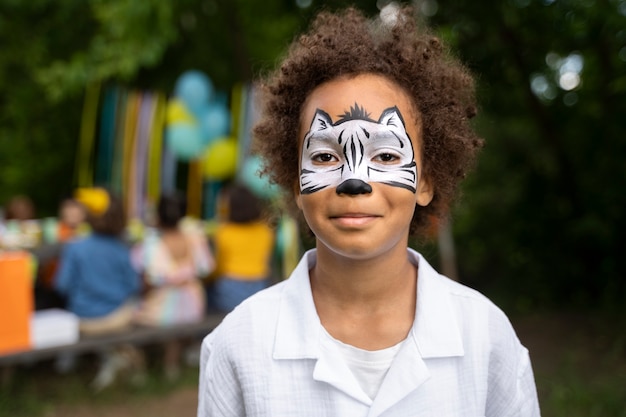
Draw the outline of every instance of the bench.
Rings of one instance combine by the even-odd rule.
[[[135,346],[142,346],[193,337],[201,337],[211,332],[224,318],[224,314],[209,314],[202,321],[166,326],[155,327],[135,326],[129,330],[103,335],[93,335],[83,336],[75,343],[46,348],[18,351],[4,354],[0,354],[0,368],[9,367],[21,364],[30,364],[35,362],[54,358],[63,353],[80,354],[98,352],[107,347],[112,347],[124,344],[131,344]]]

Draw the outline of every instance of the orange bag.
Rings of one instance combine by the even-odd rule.
[[[29,349],[31,345],[30,336],[30,319],[33,309],[33,281],[30,255],[25,252],[6,252],[0,254],[0,355],[7,352]]]

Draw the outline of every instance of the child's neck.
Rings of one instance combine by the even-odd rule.
[[[373,350],[391,346],[406,338],[414,319],[416,296],[416,267],[410,262],[405,248],[399,248],[373,260],[347,260],[323,249],[318,250],[317,264],[311,271],[311,283],[315,305],[322,324],[332,336],[344,342],[364,349]]]

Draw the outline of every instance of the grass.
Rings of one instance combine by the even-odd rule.
[[[23,417],[45,417],[58,415],[60,409],[70,409],[88,404],[93,410],[104,409],[114,404],[147,403],[183,388],[197,387],[198,369],[194,367],[184,367],[179,378],[172,382],[163,377],[163,373],[158,365],[153,364],[149,367],[146,382],[141,386],[134,386],[123,378],[110,387],[99,393],[94,393],[89,385],[96,373],[96,358],[90,355],[82,357],[76,370],[67,374],[58,374],[54,369],[52,362],[43,362],[30,367],[21,367],[16,370],[10,382],[0,389],[0,416]]]
[[[521,340],[530,349],[541,408],[542,417],[626,417],[626,331],[626,317],[619,315],[570,313],[566,314],[544,314],[513,320]]]
[[[626,417],[626,331],[626,317],[586,313],[543,313],[516,317],[512,320],[520,338],[530,351],[534,369],[543,417]],[[141,409],[142,405],[166,400],[169,394],[197,388],[198,368],[186,367],[177,382],[165,381],[157,357],[149,359],[149,373],[146,385],[137,388],[121,382],[96,395],[92,393],[88,386],[96,371],[95,357],[84,356],[75,372],[64,375],[56,374],[50,361],[17,369],[11,383],[0,388],[0,416],[25,417],[43,417],[66,416],[62,410],[82,409],[82,413],[72,413],[72,416],[120,415],[119,405],[128,405],[129,410]],[[118,406],[113,414],[103,411]],[[131,411],[127,415],[139,415]]]
[[[547,417],[626,417],[626,381],[624,375],[606,375],[589,379],[581,376],[573,369],[565,369],[557,375],[538,382],[541,398],[542,416]]]

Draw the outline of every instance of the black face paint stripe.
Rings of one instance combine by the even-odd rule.
[[[361,165],[363,162],[365,155],[364,156],[365,150],[365,149],[362,141],[360,139],[359,141],[361,156],[359,161],[359,165]]]
[[[352,157],[353,167],[353,171],[356,171],[357,162],[356,159],[356,149],[355,140],[353,136],[351,139],[351,147]]]
[[[348,159],[348,155],[347,148],[348,144],[346,143],[343,148],[344,159],[345,159],[347,166],[348,164],[348,169],[351,170],[350,163],[351,162],[349,158]]]
[[[401,169],[400,171],[405,173],[410,174],[411,177],[413,181],[416,181],[416,176],[415,172],[412,171],[414,170]]]
[[[322,185],[316,187],[314,186],[302,189],[301,194],[311,194],[320,190],[324,189],[328,187],[327,185]]]
[[[405,184],[393,181],[386,181],[381,183],[392,186],[406,189],[412,192],[412,193],[416,193],[416,189],[415,188]]]
[[[400,146],[400,148],[404,148],[404,144],[402,140],[395,132],[391,132],[398,141]],[[408,138],[408,133],[407,136]]]
[[[404,178],[402,178],[407,180],[408,181],[415,182],[416,180],[416,176],[414,172],[409,170],[408,170],[401,169],[394,172],[401,172],[409,174],[409,177]],[[368,176],[371,176],[370,172],[375,171],[373,172],[388,173],[393,171],[386,170],[382,170],[370,167],[367,168],[368,172]]]

